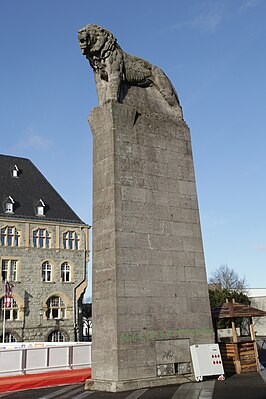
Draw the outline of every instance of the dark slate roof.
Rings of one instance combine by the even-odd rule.
[[[262,310],[255,308],[245,304],[237,303],[225,303],[218,307],[212,309],[212,315],[213,319],[229,318],[254,317],[261,317],[266,316],[266,312]]]
[[[84,224],[76,214],[52,186],[37,168],[29,159],[12,156],[0,155],[0,217],[13,217],[42,220],[51,220],[75,223]],[[14,207],[14,215],[7,214],[3,205],[4,202],[10,195],[15,202]],[[40,199],[45,203],[45,216],[36,216],[35,207]],[[19,170],[18,174],[18,178],[12,177],[12,170],[16,164]]]

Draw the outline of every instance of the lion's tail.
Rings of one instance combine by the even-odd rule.
[[[166,75],[161,69],[153,65],[153,81],[154,85],[157,89],[163,96],[170,106],[176,108],[181,108],[177,93],[169,78]]]

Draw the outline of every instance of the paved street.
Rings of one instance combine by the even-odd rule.
[[[214,379],[205,381],[201,383],[191,383],[180,385],[175,385],[157,388],[143,389],[119,393],[110,393],[102,392],[84,391],[84,383],[64,386],[60,386],[49,388],[35,389],[24,391],[0,394],[0,398],[11,399],[103,399],[266,399],[266,370],[261,373],[255,373],[235,375],[223,381],[218,381]]]

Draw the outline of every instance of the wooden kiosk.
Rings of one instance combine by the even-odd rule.
[[[215,334],[215,340],[219,345],[224,367],[225,373],[235,373],[239,374],[244,373],[260,371],[260,367],[253,321],[253,317],[266,317],[266,312],[247,305],[233,302],[234,303],[224,303],[223,305],[212,310],[212,316],[214,324]],[[218,330],[217,328],[218,320],[223,318],[231,319],[232,335],[226,342],[218,342]],[[249,322],[249,335],[244,337],[239,337],[238,338],[235,323],[236,318],[246,318]]]

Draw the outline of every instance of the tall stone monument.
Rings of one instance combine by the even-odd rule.
[[[78,33],[81,50],[88,60],[94,72],[99,101],[99,106],[92,111],[89,120],[93,136],[93,257],[92,280],[93,316],[92,381],[87,381],[86,388],[114,391],[168,384],[183,381],[191,371],[190,344],[213,342],[206,276],[189,129],[183,119],[181,106],[174,88],[162,70],[142,59],[125,53],[118,44],[112,33],[96,25],[88,25]]]

